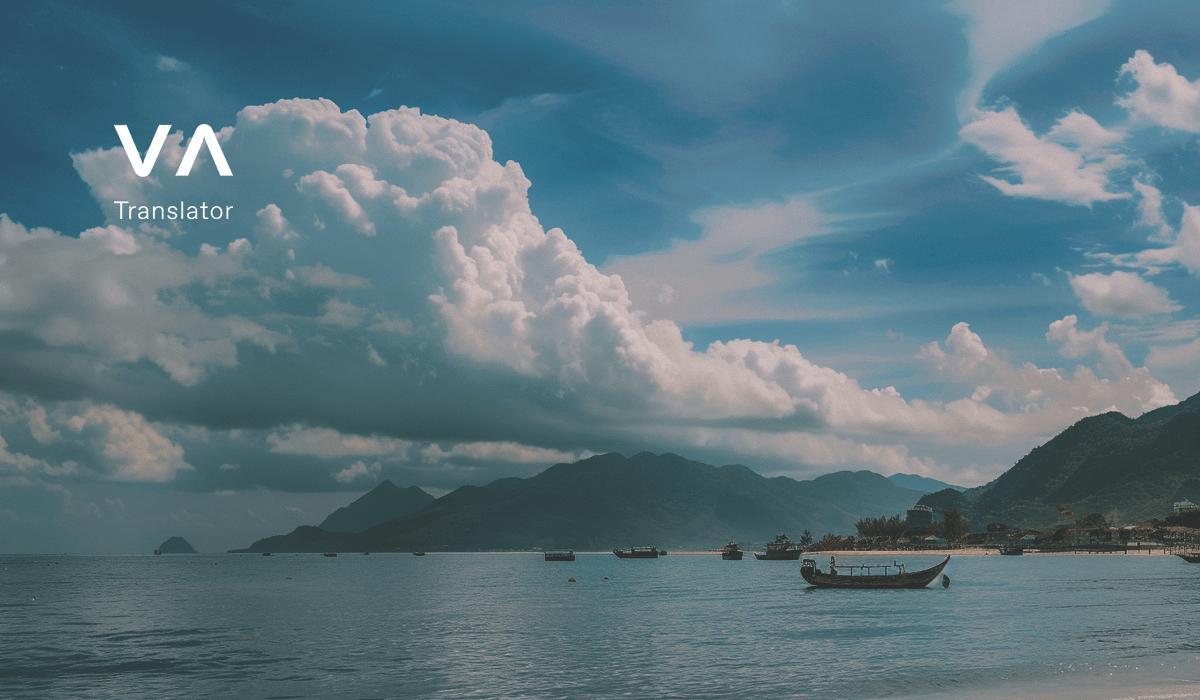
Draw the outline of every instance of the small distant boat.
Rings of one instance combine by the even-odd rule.
[[[738,548],[737,542],[731,542],[722,549],[721,555],[723,560],[737,560],[739,561],[743,559],[744,552]]]
[[[663,549],[661,550],[659,550],[659,556],[665,556],[668,554],[667,550]]]
[[[263,551],[262,556],[266,557],[268,556],[272,556],[272,553],[268,552],[264,552]]]
[[[370,553],[369,551],[366,551],[362,554],[367,555],[371,554]]]
[[[161,549],[155,549],[153,553],[155,554],[153,555],[162,555],[162,553]]]
[[[999,551],[1000,555],[1013,556],[1023,555],[1025,546],[1020,544],[999,545]]]
[[[336,557],[338,553],[334,552],[325,552],[324,555],[326,557]]]
[[[632,558],[636,559],[657,558],[660,556],[660,551],[654,547],[631,547],[625,550],[619,549],[614,549],[613,552],[618,558]],[[664,550],[661,554],[665,554]]]
[[[423,551],[414,551],[413,554],[415,556],[424,556],[427,554]]]
[[[573,551],[544,551],[544,561],[551,562],[571,562],[575,561],[575,555]]]
[[[850,572],[845,574],[823,572],[818,569],[814,560],[807,558],[802,561],[801,575],[807,582],[819,588],[884,589],[904,589],[923,588],[939,576],[951,557],[947,556],[942,562],[931,568],[913,572],[905,572],[903,564],[879,565],[858,565],[839,567]],[[884,570],[882,574],[873,572],[880,569]],[[947,578],[943,586],[949,586]]]
[[[761,560],[788,560],[792,561],[799,560],[802,551],[802,547],[790,541],[786,534],[782,533],[776,536],[775,540],[767,544],[767,553],[761,553],[755,552],[756,559]]]
[[[1185,560],[1187,563],[1200,563],[1200,552],[1190,552],[1188,553],[1179,553],[1176,555]]]

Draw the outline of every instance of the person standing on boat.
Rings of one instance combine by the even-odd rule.
[[[830,560],[830,575],[836,575],[835,563],[835,559],[834,555],[831,555]]]

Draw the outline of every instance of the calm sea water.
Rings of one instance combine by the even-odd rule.
[[[808,590],[795,562],[721,561],[718,555],[674,555],[647,561],[618,560],[610,554],[581,554],[575,563],[546,563],[538,554],[431,554],[422,558],[407,554],[321,555],[0,556],[0,697],[11,698],[622,698],[1200,697],[1200,567],[1168,556],[983,556],[954,558],[947,570],[953,585],[914,591]],[[908,556],[910,570],[938,559]],[[841,565],[869,559],[844,556]]]

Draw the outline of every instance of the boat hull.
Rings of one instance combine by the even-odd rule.
[[[755,556],[757,560],[778,561],[794,561],[799,560],[802,550],[796,549],[786,551],[776,552],[760,553],[756,552]]]
[[[617,557],[625,559],[651,559],[659,557],[659,550],[655,548],[631,548],[627,550],[614,549],[613,552]]]
[[[801,568],[801,574],[808,583],[819,588],[868,589],[909,589],[924,588],[940,575],[950,558],[948,555],[942,562],[931,568],[919,571],[880,575],[846,575],[823,573],[807,563]]]
[[[1192,553],[1180,553],[1176,555],[1190,563],[1200,563],[1200,552],[1194,552]]]
[[[548,562],[571,562],[575,561],[575,556],[573,552],[546,552],[544,555],[544,560]]]
[[[723,552],[721,556],[723,560],[735,560],[739,561],[743,559],[743,552],[739,551],[734,552]]]

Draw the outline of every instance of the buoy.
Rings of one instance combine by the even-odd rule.
[[[569,577],[568,580],[568,582],[576,582],[576,581],[575,577]]]
[[[950,584],[950,579],[947,575],[943,574],[942,577],[942,588],[948,588]]]

